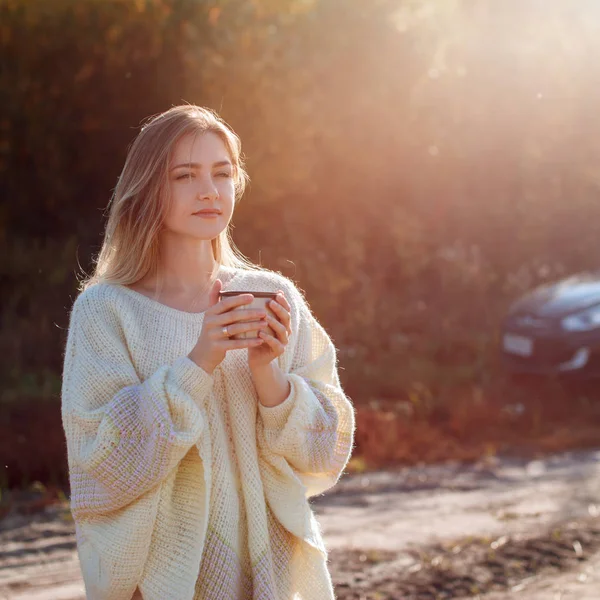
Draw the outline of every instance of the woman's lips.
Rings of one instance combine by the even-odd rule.
[[[197,216],[205,218],[214,218],[219,217],[221,213],[217,211],[200,211],[192,214],[195,216]]]

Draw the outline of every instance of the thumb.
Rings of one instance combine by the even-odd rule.
[[[217,279],[212,286],[209,295],[209,306],[211,307],[218,303],[219,299],[219,294],[222,288],[222,283],[220,279]]]

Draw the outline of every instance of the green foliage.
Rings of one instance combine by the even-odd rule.
[[[47,369],[59,378],[68,311],[74,297],[76,272],[89,266],[91,254],[99,249],[103,212],[137,126],[143,118],[182,100],[183,60],[179,41],[182,22],[195,13],[183,2],[81,1],[0,2],[0,37],[5,60],[0,75],[0,99],[3,107],[0,175],[5,184],[0,215],[0,291],[3,297],[1,352],[12,359],[2,364],[2,400],[48,395],[58,399],[56,382],[48,384]]]
[[[593,59],[600,43],[596,3],[587,0],[570,9],[561,1],[515,3],[406,0],[215,0],[208,2],[185,0],[1,0],[0,39],[5,60],[0,75],[0,176],[4,183],[0,219],[0,290],[3,300],[0,352],[12,359],[2,363],[3,401],[47,397],[57,400],[65,330],[79,264],[86,270],[101,241],[103,214],[129,145],[142,119],[183,101],[211,106],[223,114],[243,140],[253,185],[237,211],[235,239],[248,256],[297,280],[339,348],[344,384],[357,403],[373,397],[409,398],[416,386],[425,386],[434,403],[446,386],[483,383],[493,370],[497,325],[510,299],[537,283],[576,270],[596,267],[600,222],[598,187],[597,87]]]

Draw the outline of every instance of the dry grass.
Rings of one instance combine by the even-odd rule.
[[[468,386],[446,390],[443,398],[423,407],[419,396],[413,395],[397,400],[374,400],[366,405],[357,407],[357,428],[355,453],[348,470],[359,471],[400,464],[431,463],[446,461],[471,461],[499,454],[540,455],[572,449],[598,446],[600,435],[600,399],[592,384],[558,382],[549,380],[534,380],[514,382],[502,377],[485,387]]]

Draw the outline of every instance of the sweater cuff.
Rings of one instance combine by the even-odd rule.
[[[260,415],[264,425],[268,429],[280,429],[284,427],[294,406],[297,395],[294,378],[287,376],[287,380],[290,385],[290,392],[286,399],[280,404],[272,407],[264,406],[259,402],[258,406]]]
[[[198,392],[207,388],[212,387],[213,380],[213,376],[209,374],[205,371],[187,356],[183,356],[175,360],[172,366],[173,375],[184,391],[194,399],[198,398]]]

